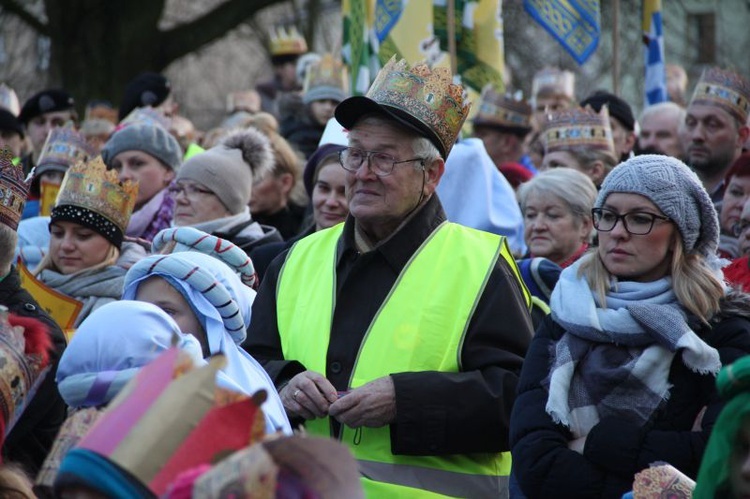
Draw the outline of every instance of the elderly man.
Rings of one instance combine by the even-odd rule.
[[[348,98],[336,108],[336,119],[349,131],[349,146],[341,155],[351,216],[343,224],[307,236],[271,264],[253,307],[253,317],[245,347],[269,369],[289,415],[304,420],[309,433],[337,438],[348,445],[359,462],[365,492],[371,497],[413,497],[420,489],[449,496],[506,497],[509,470],[508,424],[519,372],[531,335],[528,297],[503,237],[448,223],[435,191],[444,170],[444,162],[469,111],[460,86],[452,85],[450,73],[445,68],[409,67],[392,61],[383,68],[366,96]]]
[[[646,107],[641,114],[639,121],[640,130],[638,140],[638,146],[639,154],[661,154],[674,157],[683,160],[684,153],[680,139],[680,127],[684,122],[686,111],[674,102],[663,102]]]
[[[748,138],[750,131],[746,123],[750,106],[750,82],[738,74],[717,68],[709,68],[703,74],[696,87],[686,115],[683,138],[687,163],[698,175],[718,209],[726,187],[724,179],[730,167],[739,156],[743,145]]]

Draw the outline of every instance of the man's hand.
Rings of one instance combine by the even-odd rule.
[[[286,411],[293,416],[300,416],[307,420],[325,417],[328,413],[329,406],[338,399],[335,387],[321,374],[308,370],[294,376],[279,394]]]
[[[329,407],[329,415],[348,427],[355,428],[362,426],[371,427],[382,427],[395,421],[396,413],[395,390],[393,380],[389,375],[372,381],[356,389],[343,396]]]

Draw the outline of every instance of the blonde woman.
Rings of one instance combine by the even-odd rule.
[[[94,310],[104,304],[118,300],[122,293],[126,269],[116,264],[121,255],[124,234],[132,212],[138,190],[138,182],[119,182],[116,171],[108,171],[99,156],[90,162],[77,165],[69,170],[61,187],[57,203],[51,213],[49,250],[35,271],[36,277],[48,286],[83,303],[83,307],[75,322],[75,328]],[[131,248],[139,248],[136,244]]]
[[[551,315],[539,326],[523,365],[510,425],[514,473],[526,497],[618,497],[632,488],[633,475],[653,462],[665,461],[694,478],[721,405],[716,392],[715,377],[721,367],[750,352],[750,325],[747,298],[725,293],[716,253],[719,237],[719,221],[710,198],[696,175],[678,159],[656,155],[643,155],[626,161],[612,171],[602,186],[591,215],[599,238],[599,247],[562,272],[550,300]]]

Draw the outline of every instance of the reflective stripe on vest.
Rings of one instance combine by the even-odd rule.
[[[480,296],[499,256],[505,259],[518,276],[516,265],[503,237],[446,222],[432,233],[404,268],[364,336],[348,388],[356,388],[372,380],[392,373],[426,371],[459,372],[463,339]],[[277,318],[284,358],[298,360],[310,370],[324,373],[335,300],[336,281],[335,270],[336,245],[343,229],[341,225],[314,234],[301,240],[292,248],[281,271],[277,289]],[[350,448],[360,463],[365,490],[373,493],[390,483],[396,488],[422,488],[439,494],[468,496],[507,495],[507,477],[510,471],[510,453],[437,456],[412,456],[392,455],[390,448],[390,429],[388,425],[381,428],[343,428],[341,438]],[[306,428],[313,434],[330,436],[330,421],[326,418],[306,422]],[[530,300],[526,287],[519,283],[528,304]]]

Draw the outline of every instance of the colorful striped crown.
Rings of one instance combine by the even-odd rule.
[[[270,38],[270,51],[272,56],[295,55],[300,55],[306,53],[308,49],[307,44],[305,40],[295,27],[292,27],[288,30],[283,27],[279,27],[271,31]]]
[[[84,136],[75,130],[71,122],[63,127],[53,128],[49,133],[40,155],[37,165],[38,169],[44,166],[58,166],[66,170],[77,163],[86,161],[95,155],[95,150],[87,142]]]
[[[479,109],[477,115],[474,119],[474,125],[496,127],[529,131],[531,127],[532,108],[523,99],[516,99],[507,94],[499,94],[491,86],[487,86],[482,91]]]
[[[365,96],[380,104],[399,111],[418,121],[429,135],[433,143],[437,142],[438,149],[447,157],[469,113],[471,106],[464,88],[459,84],[454,84],[451,70],[445,67],[431,68],[425,63],[417,64],[410,69],[404,59],[397,61],[394,55],[381,70]]]
[[[568,150],[572,148],[581,146],[594,150],[599,150],[609,154],[616,159],[615,151],[607,106],[603,106],[598,114],[588,106],[584,108],[577,107],[558,111],[547,116],[542,132],[543,142],[545,146],[545,153]]]
[[[713,67],[705,70],[696,86],[690,105],[710,105],[722,108],[742,124],[746,123],[750,110],[750,82],[735,72]]]
[[[120,182],[116,171],[108,170],[101,157],[97,157],[89,162],[80,162],[68,170],[61,186],[56,203],[56,207],[65,206],[80,207],[100,215],[113,224],[124,234],[135,204],[138,191],[138,183],[133,181]]]
[[[30,185],[24,178],[23,168],[21,164],[13,165],[14,157],[12,153],[9,149],[5,148],[0,153],[0,222],[15,230],[17,228],[23,212]]]

